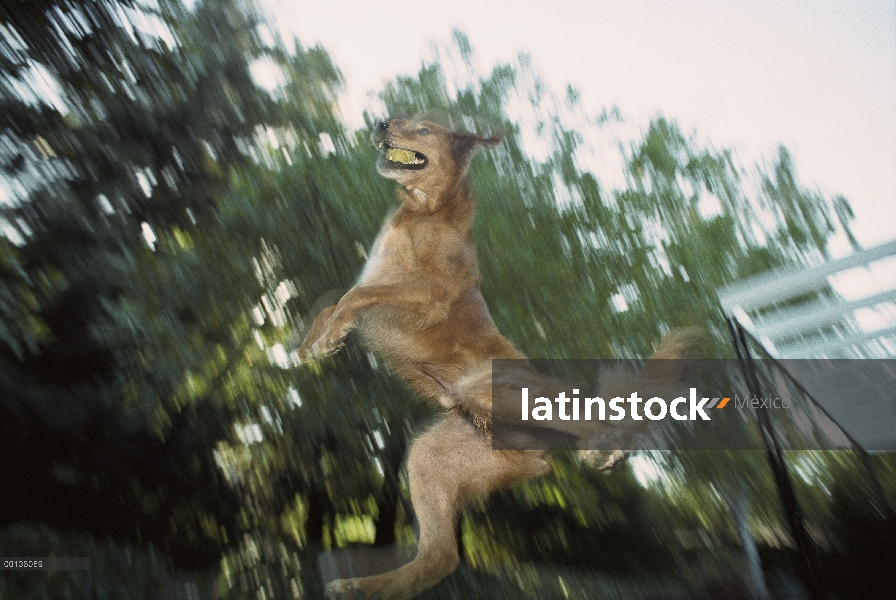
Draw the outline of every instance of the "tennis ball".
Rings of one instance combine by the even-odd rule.
[[[415,159],[415,154],[413,151],[396,148],[388,148],[386,151],[386,158],[393,162],[398,162],[404,164],[409,164]]]

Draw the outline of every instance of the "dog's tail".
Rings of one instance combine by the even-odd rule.
[[[598,395],[602,398],[625,397],[636,391],[647,399],[653,396],[663,396],[677,391],[683,372],[692,358],[696,356],[704,338],[704,332],[700,329],[692,328],[673,330],[664,336],[649,359],[640,370],[636,372],[624,367],[615,368],[604,374],[601,378]]]
[[[616,368],[602,375],[598,394],[600,398],[628,397],[635,390],[645,399],[657,396],[667,397],[681,393],[681,377],[688,364],[688,360],[697,357],[706,337],[705,332],[700,328],[675,329],[663,337],[651,357],[640,371],[634,372],[624,368]],[[578,451],[579,460],[587,466],[600,470],[608,470],[618,465],[630,454],[632,450],[586,448],[593,439],[581,441],[586,447]],[[623,443],[634,440],[648,431],[652,422],[643,419],[639,421],[627,421],[627,426],[614,429],[612,435]],[[605,434],[601,440],[601,446],[607,442]]]
[[[680,359],[690,359],[695,357],[706,341],[707,333],[703,328],[695,327],[674,329],[663,336],[650,358],[651,360]]]
[[[641,371],[639,376],[644,379],[655,383],[661,387],[679,383],[683,372],[689,364],[691,359],[697,358],[705,344],[707,337],[705,330],[698,328],[683,328],[670,331],[660,341],[655,350]]]

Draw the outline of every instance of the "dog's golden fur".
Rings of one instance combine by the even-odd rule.
[[[298,352],[302,360],[339,351],[348,332],[357,327],[367,342],[421,396],[449,410],[441,420],[414,440],[407,463],[412,504],[421,528],[417,556],[402,568],[377,576],[332,582],[327,591],[332,598],[407,599],[452,573],[459,561],[454,525],[457,513],[465,503],[507,486],[548,473],[549,467],[543,451],[492,451],[488,422],[502,415],[492,413],[492,359],[525,359],[524,355],[497,330],[479,288],[480,276],[473,234],[474,203],[465,171],[476,148],[496,145],[499,139],[452,131],[431,121],[394,120],[378,124],[370,137],[381,153],[376,167],[383,176],[398,181],[400,207],[387,218],[356,285],[335,304],[319,313]],[[655,358],[676,358],[685,350],[687,335],[667,338]],[[577,422],[558,422],[555,426],[578,437],[595,435]],[[670,381],[678,376],[650,363],[644,373],[651,379]],[[564,389],[564,384],[537,377],[529,384],[545,391]],[[516,418],[519,404],[507,408]],[[608,465],[619,459],[619,453],[608,457]]]

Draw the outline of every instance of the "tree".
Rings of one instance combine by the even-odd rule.
[[[11,202],[2,208],[7,227],[18,232],[20,246],[5,264],[4,289],[12,289],[15,305],[3,317],[26,318],[0,350],[0,395],[3,399],[4,455],[4,519],[43,519],[56,525],[166,545],[181,562],[203,565],[218,558],[217,548],[235,530],[236,500],[219,475],[210,450],[225,428],[209,405],[171,419],[165,440],[154,436],[139,411],[124,411],[119,392],[126,383],[128,362],[104,328],[110,311],[128,290],[127,266],[146,257],[148,238],[187,240],[200,229],[215,226],[217,208],[229,187],[228,170],[251,162],[245,151],[260,123],[274,120],[273,101],[255,86],[249,69],[261,51],[255,15],[239,2],[200,3],[190,12],[177,2],[163,2],[154,7],[125,2],[36,2],[0,9],[3,36],[0,45],[0,132],[4,172],[14,177]],[[179,324],[197,318],[183,303]],[[16,470],[11,462],[17,454],[26,457]],[[71,499],[67,506],[54,501],[64,495]],[[15,264],[27,264],[26,279]]]

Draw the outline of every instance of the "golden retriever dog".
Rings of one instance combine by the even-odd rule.
[[[521,359],[520,376],[545,395],[556,389],[570,389],[567,384],[539,377],[525,367],[524,355],[497,330],[480,290],[480,275],[472,228],[475,206],[466,172],[471,157],[478,148],[495,146],[501,139],[450,130],[434,122],[397,119],[377,124],[370,138],[379,152],[378,173],[397,182],[400,206],[385,221],[356,284],[337,303],[319,312],[298,351],[302,361],[338,352],[350,330],[357,328],[368,345],[423,398],[445,408],[444,417],[414,440],[407,461],[411,500],[420,528],[417,555],[410,563],[381,575],[332,582],[327,589],[329,597],[395,600],[412,597],[450,574],[460,564],[455,531],[456,516],[464,504],[500,489],[547,473],[550,469],[545,450],[492,450],[490,423],[501,418],[506,405],[507,418],[519,418],[519,400],[505,403],[492,400],[492,359]],[[677,358],[684,352],[689,336],[672,334],[662,342],[653,358]],[[650,360],[641,375],[660,384],[676,379],[679,373]],[[598,435],[592,423],[559,421],[548,424],[580,438]],[[609,467],[624,453],[600,454]]]

